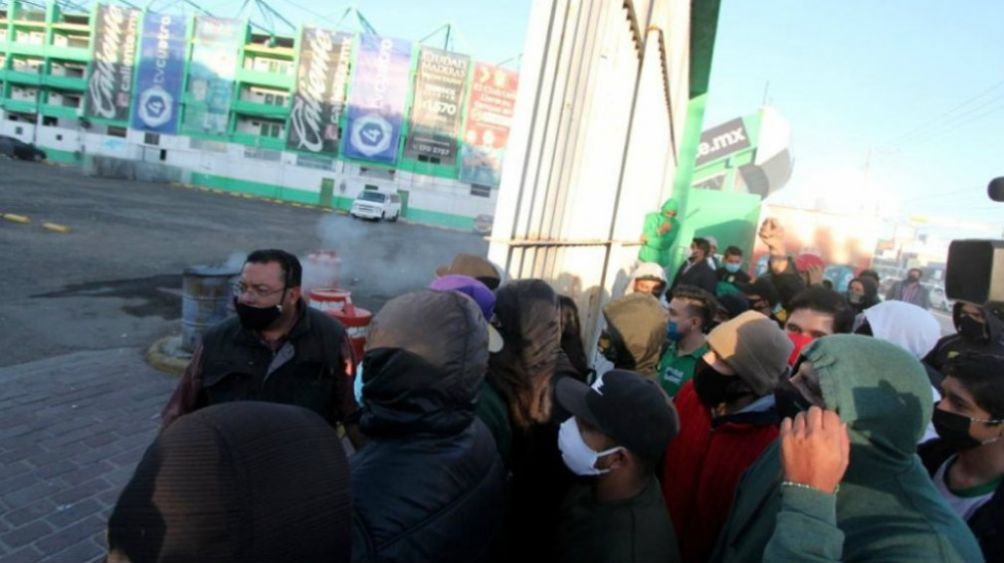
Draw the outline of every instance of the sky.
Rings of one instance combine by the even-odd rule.
[[[917,219],[921,230],[952,238],[963,236],[999,237],[1004,229],[1004,203],[991,202],[985,194],[988,181],[1004,174],[1004,43],[1000,39],[1000,22],[1004,21],[1004,2],[985,0],[960,3],[931,0],[850,0],[841,2],[773,0],[753,2],[723,0],[713,61],[705,126],[754,112],[765,100],[789,119],[794,170],[788,186],[771,199],[808,206],[820,198],[840,207],[877,206],[882,214]]]

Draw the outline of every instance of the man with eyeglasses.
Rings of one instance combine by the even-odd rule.
[[[301,298],[302,267],[297,257],[283,250],[255,250],[247,256],[238,282],[234,285],[234,303],[237,316],[229,318],[208,330],[162,414],[164,428],[180,416],[207,406],[234,401],[251,400],[299,405],[318,413],[333,426],[347,421],[357,410],[352,391],[352,353],[346,331],[335,319],[307,306]],[[357,443],[353,424],[348,435]]]

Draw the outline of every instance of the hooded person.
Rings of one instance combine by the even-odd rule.
[[[555,383],[562,377],[579,378],[578,373],[560,349],[561,328],[558,296],[546,282],[537,279],[508,282],[496,292],[495,323],[504,341],[501,351],[490,356],[486,379],[478,406],[478,415],[490,429],[510,473],[510,480],[506,528],[502,545],[505,553],[499,554],[503,560],[518,560],[532,558],[550,549],[561,503],[573,477],[563,463],[557,446],[558,426],[568,417],[555,408],[553,397]]]
[[[881,302],[878,297],[878,285],[869,275],[852,279],[848,284],[847,301],[856,314],[860,314],[865,310]]]
[[[489,431],[474,413],[488,360],[488,336],[482,313],[473,300],[455,291],[420,290],[391,299],[372,320],[357,389],[361,405],[360,428],[370,441],[351,460],[354,507],[352,550],[353,561],[488,561],[502,523],[504,502],[504,469]]]
[[[631,295],[635,293],[646,293],[650,294],[657,299],[661,299],[664,294],[667,287],[667,281],[664,270],[658,263],[644,262],[637,266],[630,279],[624,293],[625,295]]]
[[[639,262],[649,262],[658,264],[663,268],[669,267],[671,250],[680,230],[680,222],[677,216],[679,206],[675,198],[669,198],[664,203],[659,212],[648,213],[645,217],[641,239],[642,245],[638,257]]]
[[[867,331],[871,336],[894,344],[905,350],[920,361],[937,345],[941,332],[940,324],[930,312],[915,305],[901,301],[886,301],[870,307],[863,312],[861,321],[855,332]],[[867,329],[863,329],[864,324],[867,324]]]
[[[702,562],[707,560],[728,514],[736,486],[745,470],[778,435],[773,390],[788,370],[787,360],[793,346],[783,331],[770,319],[755,311],[748,311],[714,328],[707,338],[709,350],[698,362],[693,378],[682,386],[674,401],[680,417],[680,432],[666,450],[661,481],[664,495],[680,544],[682,562]]]
[[[929,311],[903,301],[886,301],[867,309],[860,317],[854,333],[869,335],[896,345],[902,348],[919,360],[925,357],[935,346],[941,334],[941,325]],[[941,373],[924,363],[924,367],[932,387],[932,393],[935,401],[940,400]],[[929,425],[919,443],[922,443],[937,436],[933,425]]]
[[[774,442],[747,471],[738,487],[727,524],[721,534],[711,561],[865,561],[902,562],[925,561],[958,562],[983,560],[971,532],[941,499],[916,454],[916,444],[932,414],[931,390],[922,366],[911,354],[893,344],[859,335],[833,335],[816,340],[804,350],[795,376],[777,388],[777,407],[782,416],[790,416],[815,406],[839,417],[849,439],[849,464],[834,490],[823,491],[802,482],[784,480],[780,443]]]
[[[601,353],[619,369],[632,370],[652,379],[657,379],[657,370],[666,336],[667,320],[666,312],[655,298],[648,294],[636,293],[612,301],[602,310],[607,325],[601,338]]]
[[[1001,311],[993,307],[958,300],[953,307],[953,320],[957,333],[940,339],[932,351],[923,360],[941,373],[947,362],[965,352],[971,352],[995,355],[1004,355],[1004,320]]]
[[[350,555],[351,505],[348,462],[337,432],[318,415],[302,407],[263,402],[241,401],[207,407],[181,417],[161,432],[145,454],[118,499],[108,522],[109,563],[168,561],[180,563],[211,561],[220,563],[329,561],[348,562]]]

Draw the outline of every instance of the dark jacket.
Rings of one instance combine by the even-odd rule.
[[[998,486],[991,500],[977,510],[970,518],[967,523],[979,543],[984,557],[987,562],[1004,562],[1004,487]],[[932,479],[939,469],[956,451],[939,439],[935,439],[924,443],[918,447],[918,453]]]
[[[350,345],[345,331],[337,321],[321,312],[308,307],[301,302],[296,323],[279,349],[273,352],[254,332],[243,328],[235,316],[213,327],[204,334],[199,348],[165,409],[164,420],[165,427],[178,416],[206,406],[234,401],[253,400],[297,405],[313,410],[333,425],[345,421],[356,409],[351,388],[352,382],[345,372],[345,363],[352,360]]]
[[[718,280],[724,282],[733,284],[740,283],[749,283],[751,279],[748,273],[740,269],[736,272],[729,272],[724,266],[717,268],[716,275],[718,276]]]
[[[886,300],[894,300],[907,301],[922,308],[927,309],[930,304],[930,291],[919,282],[915,282],[917,286],[915,291],[909,300],[905,298],[905,291],[908,285],[908,280],[900,280],[893,284],[887,293]]]
[[[924,362],[928,364],[940,372],[943,372],[946,362],[964,352],[976,352],[995,355],[1004,355],[1004,322],[990,307],[981,307],[986,323],[988,338],[985,342],[974,342],[964,337],[958,333],[942,337],[931,352],[924,358]],[[960,301],[954,305],[953,314],[953,319],[957,332],[960,326],[963,305]]]
[[[716,290],[718,279],[716,272],[708,263],[707,259],[703,259],[691,266],[689,260],[679,267],[670,289],[671,291],[681,285],[685,285],[694,286],[705,290],[714,295]]]
[[[505,455],[509,463],[510,476],[506,525],[499,561],[535,560],[550,552],[558,522],[560,506],[574,478],[563,462],[557,443],[558,427],[569,415],[560,411],[553,398],[555,383],[559,377],[578,376],[560,349],[560,323],[557,294],[542,280],[519,280],[499,287],[495,312],[504,342],[504,348],[490,358],[487,379],[494,395],[491,404],[479,405],[478,414],[491,428],[499,443],[508,442],[511,448]]]
[[[932,393],[927,377],[917,359],[894,344],[859,335],[832,335],[815,341],[801,353],[816,369],[825,408],[836,411],[847,426],[850,443],[850,463],[835,495],[803,488],[781,486],[782,466],[778,441],[769,446],[744,475],[711,561],[916,562],[968,563],[981,560],[979,548],[967,527],[940,497],[916,454],[916,445],[932,415]]]
[[[359,427],[371,441],[351,459],[353,498],[353,561],[427,561],[432,562],[487,561],[503,519],[504,471],[491,434],[473,413],[483,380],[487,357],[487,333],[476,303],[459,293],[423,290],[391,300],[374,319],[363,361],[363,399]]]
[[[660,493],[658,480],[652,476],[642,491],[634,497],[616,501],[598,501],[590,484],[581,484],[572,488],[563,506],[561,523],[557,537],[554,561],[574,563],[675,563],[680,561],[676,535]]]

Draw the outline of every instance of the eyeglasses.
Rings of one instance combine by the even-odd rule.
[[[274,290],[270,289],[266,286],[249,286],[243,282],[235,282],[231,287],[234,295],[239,296],[248,293],[256,298],[264,298],[284,290],[287,288],[283,287]]]

